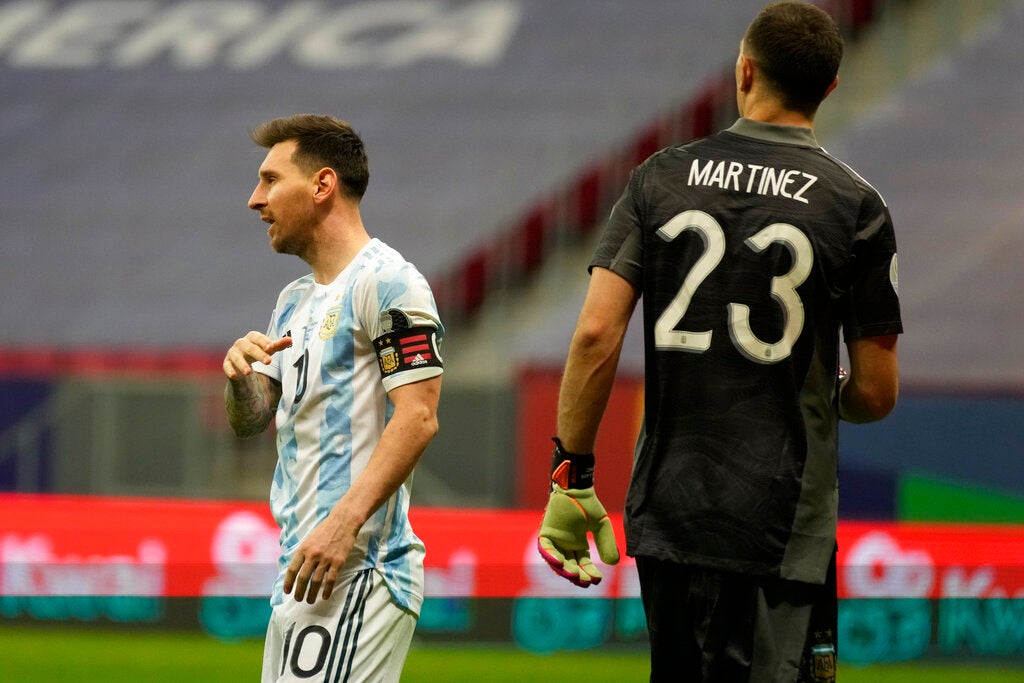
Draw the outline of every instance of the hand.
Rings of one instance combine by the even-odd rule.
[[[616,564],[620,558],[610,520],[605,509],[598,499],[593,487],[582,489],[565,489],[554,483],[547,505],[538,538],[538,549],[541,555],[554,571],[576,585],[584,588],[600,583],[603,577],[590,557],[587,531],[593,534],[601,560],[607,564]]]
[[[329,516],[314,528],[298,547],[286,571],[283,589],[285,594],[292,593],[294,587],[294,597],[297,602],[305,601],[313,605],[321,591],[323,600],[330,598],[341,570],[354,544],[357,533],[346,531],[345,526]]]
[[[289,337],[283,337],[274,341],[258,331],[251,331],[244,337],[237,340],[228,351],[223,362],[223,370],[227,378],[232,381],[237,381],[240,377],[250,375],[252,371],[252,365],[257,362],[268,364],[272,361],[271,355],[291,346],[293,340]]]

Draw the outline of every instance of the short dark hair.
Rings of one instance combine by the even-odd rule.
[[[368,162],[363,142],[359,136],[347,122],[326,115],[301,114],[274,119],[262,124],[251,131],[250,136],[255,143],[268,149],[279,143],[292,140],[298,144],[291,160],[302,169],[312,172],[324,167],[331,167],[339,176],[345,195],[358,202],[365,193],[369,178]]]
[[[767,4],[750,25],[744,37],[744,51],[752,58],[771,89],[780,96],[785,107],[812,116],[826,95],[829,87],[837,75],[843,52],[843,40],[836,22],[823,10],[806,2],[788,0]]]

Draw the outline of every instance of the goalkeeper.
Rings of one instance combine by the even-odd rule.
[[[896,243],[887,205],[869,184],[818,146],[812,124],[818,106],[836,86],[843,41],[834,20],[809,2],[773,2],[760,11],[741,40],[735,71],[739,121],[716,135],[660,151],[633,170],[627,187],[614,207],[591,264],[591,281],[571,343],[560,391],[550,497],[537,541],[540,554],[561,576],[584,588],[603,579],[588,547],[591,533],[601,560],[615,564],[618,552],[603,505],[599,502],[600,462],[593,454],[598,428],[611,390],[628,322],[642,295],[645,348],[645,407],[625,508],[626,552],[635,558],[651,644],[651,681],[835,681],[836,649],[837,436],[839,419],[862,423],[881,419],[893,409],[898,393],[896,339],[903,329],[897,292]],[[846,342],[851,372],[838,380],[840,329]]]

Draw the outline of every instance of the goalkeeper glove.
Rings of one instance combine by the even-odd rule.
[[[574,584],[585,588],[602,580],[602,575],[590,558],[588,532],[593,534],[601,560],[608,564],[617,564],[619,556],[612,526],[605,509],[596,496],[593,485],[594,454],[573,454],[565,451],[556,436],[551,478],[551,491],[538,538],[538,550],[546,562],[559,574]]]

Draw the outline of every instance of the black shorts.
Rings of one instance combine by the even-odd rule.
[[[836,564],[834,553],[824,585],[727,573],[642,557],[636,558],[651,647],[651,681],[687,681],[713,683],[831,683],[835,681],[837,616]]]

